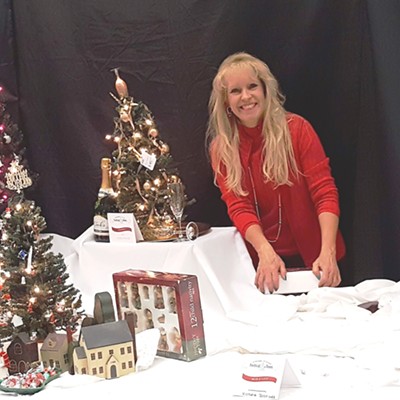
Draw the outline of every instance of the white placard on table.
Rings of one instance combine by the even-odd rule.
[[[240,372],[239,372],[235,379],[233,387],[234,387],[233,398],[250,398],[269,399],[278,400],[281,387],[297,387],[301,386],[300,382],[285,356],[276,355],[256,354],[244,354]]]
[[[314,289],[318,288],[319,282],[318,278],[315,275],[310,269],[300,269],[292,270],[288,269],[286,276],[286,280],[283,280],[280,276],[279,289],[273,293],[280,294],[285,294],[306,293]]]
[[[110,243],[128,243],[135,243],[143,240],[143,237],[133,213],[109,213],[107,214],[109,229]]]

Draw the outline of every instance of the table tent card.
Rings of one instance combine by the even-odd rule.
[[[143,238],[136,220],[133,213],[108,213],[109,234],[111,243],[135,243],[143,240]]]
[[[288,361],[284,356],[262,354],[244,354],[239,373],[236,377],[233,387],[234,387],[233,398],[250,398],[271,399],[278,400],[281,387],[297,387],[301,386],[300,382]]]

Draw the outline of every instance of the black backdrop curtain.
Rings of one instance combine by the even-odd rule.
[[[0,0],[0,81],[19,97],[15,111],[25,137],[30,166],[40,177],[31,198],[35,199],[47,221],[48,231],[75,238],[92,224],[93,207],[100,181],[99,160],[113,151],[104,139],[105,135],[113,130],[114,102],[108,92],[115,92],[112,68],[118,67],[134,97],[146,103],[154,114],[162,138],[169,144],[190,196],[197,199],[197,203],[187,209],[188,219],[207,222],[215,226],[230,225],[226,210],[212,181],[212,176],[204,148],[204,137],[207,121],[207,105],[212,79],[221,60],[235,51],[247,51],[266,61],[277,78],[287,98],[286,108],[307,118],[318,132],[328,155],[340,193],[341,205],[341,228],[348,247],[347,268],[343,272],[345,285],[371,278],[385,278],[399,280],[400,196],[397,180],[400,152],[399,82],[398,73],[400,64],[398,48],[400,7],[398,1],[286,0],[220,0],[206,1],[184,0],[112,0],[34,0]]]

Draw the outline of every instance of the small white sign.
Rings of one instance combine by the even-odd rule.
[[[307,293],[311,290],[318,288],[319,283],[318,279],[312,271],[313,270],[305,269],[300,269],[292,270],[288,269],[286,277],[286,281],[280,278],[279,289],[273,293],[282,294]]]
[[[286,358],[283,356],[259,354],[245,354],[243,357],[243,362],[239,379],[234,386],[234,390],[233,397],[244,398],[250,398],[269,399],[278,400],[281,387],[297,387],[301,386],[300,382],[297,377]]]
[[[109,231],[110,243],[127,242],[135,242],[143,240],[143,238],[136,220],[133,213],[108,213],[108,219]]]
[[[23,325],[23,321],[22,317],[19,316],[15,314],[12,319],[11,321],[14,327],[18,327]]]
[[[141,155],[140,164],[150,170],[153,170],[157,159],[155,154],[150,154],[146,151],[143,151]]]

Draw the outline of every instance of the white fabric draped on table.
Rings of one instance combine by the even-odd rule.
[[[400,283],[383,279],[367,280],[353,287],[333,288],[317,288],[299,296],[263,295],[253,286],[255,272],[240,234],[233,227],[217,228],[191,242],[148,242],[128,244],[95,243],[91,227],[76,240],[54,236],[54,250],[64,254],[72,282],[81,290],[86,311],[92,313],[95,292],[108,291],[114,296],[112,273],[132,268],[158,271],[193,274],[198,277],[204,320],[204,326],[208,356],[190,363],[167,359],[157,359],[151,369],[113,381],[90,383],[92,376],[86,382],[95,393],[122,392],[122,388],[145,394],[146,384],[150,386],[149,399],[163,394],[167,398],[231,398],[227,389],[239,362],[241,352],[280,354],[288,358],[296,370],[303,385],[301,389],[282,389],[281,397],[286,399],[323,398],[368,398],[400,399]],[[374,314],[358,305],[370,301],[377,301],[379,308]],[[73,395],[75,389],[66,382],[84,378],[69,377],[63,382],[69,387],[68,394]],[[173,396],[164,391],[172,381],[174,386]],[[44,397],[46,392],[55,394],[50,387],[40,393]],[[56,380],[53,385],[62,385],[62,380]],[[213,390],[210,385],[214,382],[218,387]],[[168,367],[173,364],[173,371]]]

